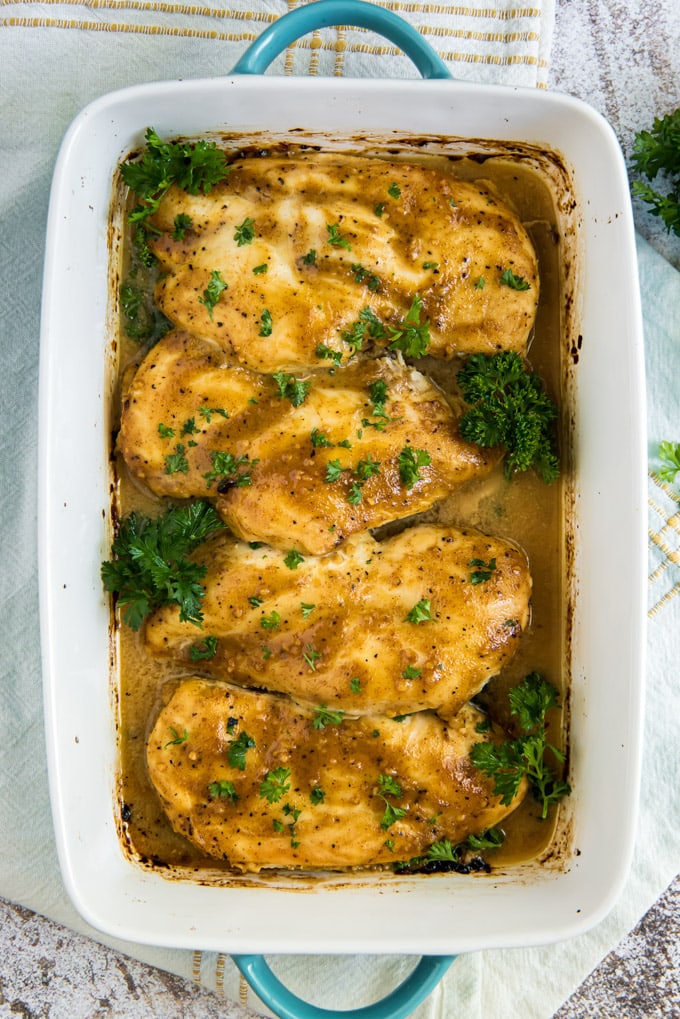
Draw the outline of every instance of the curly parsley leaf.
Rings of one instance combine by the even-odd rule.
[[[119,604],[124,608],[123,621],[133,629],[138,630],[146,616],[157,607],[167,604],[178,604],[180,611],[180,619],[200,626],[202,618],[201,606],[204,590],[200,582],[207,571],[207,567],[188,558],[189,554],[211,535],[225,527],[214,508],[203,500],[188,505],[171,508],[154,520],[134,512],[123,520],[112,545],[113,559],[102,564],[101,575],[106,590],[118,595]]]
[[[305,400],[310,388],[311,384],[310,380],[302,380],[293,375],[282,372],[276,372],[272,377],[277,385],[278,395],[281,399],[289,399],[293,406],[300,406]]]
[[[213,636],[207,636],[205,640],[197,644],[189,646],[189,659],[194,662],[212,659],[217,654],[217,637]]]
[[[651,130],[643,130],[636,134],[631,160],[635,170],[652,182],[659,174],[668,186],[663,191],[652,187],[644,181],[637,180],[632,183],[632,193],[648,205],[650,213],[660,218],[668,230],[680,236],[680,107],[662,118],[655,118]]]
[[[403,485],[409,489],[413,487],[420,478],[419,468],[423,466],[431,465],[431,456],[424,450],[413,450],[411,446],[407,446],[399,453],[398,460],[399,473]]]
[[[290,784],[289,780],[291,775],[290,769],[284,767],[280,767],[266,773],[264,780],[260,783],[259,793],[260,797],[267,800],[270,803],[276,803],[290,790]]]
[[[663,464],[656,472],[661,480],[668,483],[673,483],[677,475],[680,471],[680,443],[675,443],[668,441],[662,441],[659,446],[658,455]]]
[[[431,603],[430,599],[420,599],[408,613],[405,620],[415,625],[430,621],[434,618],[431,613]]]
[[[130,222],[141,222],[154,214],[171,186],[175,184],[192,195],[206,194],[227,176],[230,170],[223,150],[217,148],[216,143],[201,140],[194,143],[184,142],[163,142],[154,129],[150,127],[145,132],[146,146],[140,158],[128,160],[119,166],[123,181],[138,197],[139,203],[132,211],[129,217]]]
[[[343,722],[345,714],[344,710],[334,710],[330,709],[325,705],[321,705],[315,709],[315,713],[312,725],[314,729],[319,730],[324,728],[329,725],[339,725]]]
[[[199,303],[207,308],[211,322],[213,319],[213,311],[218,302],[223,291],[227,289],[228,285],[223,279],[219,270],[212,270],[209,282],[202,294],[198,299]]]
[[[559,696],[556,688],[537,673],[531,673],[509,693],[511,713],[517,717],[521,735],[517,738],[500,744],[478,743],[471,748],[470,757],[474,765],[494,781],[494,791],[504,805],[510,805],[518,792],[523,778],[527,778],[534,796],[541,805],[541,818],[546,819],[549,807],[571,792],[569,784],[558,777],[545,759],[546,752],[550,752],[560,763],[564,760],[564,755],[558,748],[546,741],[546,712],[559,706]]]
[[[231,740],[229,748],[227,752],[227,758],[230,765],[238,770],[245,771],[246,765],[246,752],[256,746],[255,740],[244,731],[236,738]]]
[[[422,299],[416,294],[406,315],[397,329],[391,328],[389,332],[390,344],[390,349],[399,350],[407,356],[418,358],[425,356],[430,345],[429,320],[421,321]]]
[[[502,272],[499,280],[500,284],[516,291],[525,291],[530,289],[530,285],[524,277],[516,275],[514,273],[509,267]]]
[[[220,780],[209,783],[208,787],[208,791],[210,798],[214,799],[227,798],[233,805],[239,797],[232,782],[227,780]]]
[[[546,484],[553,481],[559,476],[559,463],[555,447],[554,425],[557,415],[556,406],[545,392],[540,377],[526,367],[521,357],[516,352],[502,352],[492,355],[476,354],[469,357],[457,377],[465,401],[473,406],[462,415],[459,426],[461,436],[467,441],[486,447],[499,445],[504,446],[508,454],[504,471],[508,477],[534,467]]]

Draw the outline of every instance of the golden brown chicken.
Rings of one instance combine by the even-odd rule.
[[[487,472],[500,458],[499,452],[462,441],[458,433],[458,417],[440,390],[399,357],[364,359],[334,371],[318,371],[292,382],[288,376],[263,376],[243,368],[225,366],[225,355],[215,344],[175,331],[164,338],[146,357],[124,397],[119,446],[130,471],[159,495],[178,498],[203,497],[211,500],[237,536],[314,554],[326,553],[350,534],[428,509],[458,484]]]
[[[149,617],[144,634],[148,652],[172,657],[186,664],[200,660],[200,669],[225,680],[287,694],[300,701],[358,714],[396,715],[430,708],[449,718],[509,661],[529,620],[531,581],[526,557],[514,544],[476,532],[419,524],[382,543],[367,535],[352,537],[340,549],[322,558],[305,558],[266,547],[256,548],[223,536],[204,546],[201,558],[209,565],[204,583],[203,628],[180,620],[177,606],[161,607]]]
[[[240,690],[225,684],[193,677],[181,682],[159,715],[147,744],[148,771],[173,827],[210,856],[228,860],[232,867],[246,872],[275,867],[331,870],[394,863],[425,853],[433,843],[445,840],[455,844],[498,823],[517,806],[525,792],[525,784],[509,806],[503,806],[493,792],[493,783],[474,767],[468,757],[472,745],[495,737],[476,731],[483,714],[468,704],[449,725],[427,711],[398,721],[375,716],[356,720],[331,718],[299,707],[276,695]]]
[[[343,361],[367,346],[398,349],[416,358],[424,353],[445,358],[468,352],[524,351],[534,320],[539,294],[537,259],[530,240],[517,216],[489,183],[465,181],[430,166],[356,156],[299,153],[284,157],[244,158],[233,163],[226,181],[206,194],[193,196],[173,186],[152,219],[151,247],[160,261],[163,274],[155,294],[159,307],[172,322],[196,335],[215,339],[236,362],[261,372],[296,371],[317,367],[321,358],[335,356]],[[177,233],[178,216],[192,224]]]

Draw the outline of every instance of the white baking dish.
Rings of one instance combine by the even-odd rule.
[[[643,353],[632,222],[625,169],[616,140],[606,123],[584,104],[567,97],[532,91],[440,81],[304,80],[232,75],[221,79],[151,84],[105,96],[80,113],[64,140],[55,173],[49,216],[43,309],[40,397],[40,574],[47,745],[55,829],[64,882],[78,910],[93,926],[117,937],[163,945],[243,953],[396,952],[437,955],[549,942],[583,932],[607,914],[622,886],[630,863],[636,819],[643,709],[645,456]],[[110,633],[110,609],[100,581],[100,562],[109,556],[111,530],[108,402],[111,396],[114,331],[110,279],[115,232],[110,220],[113,175],[120,160],[140,143],[150,124],[165,138],[218,132],[280,134],[299,129],[326,138],[443,136],[479,148],[515,140],[560,156],[573,190],[560,209],[560,227],[574,232],[574,259],[569,270],[574,300],[565,313],[565,382],[572,453],[570,553],[566,560],[571,608],[570,779],[574,792],[561,811],[560,852],[550,859],[476,879],[457,875],[328,877],[307,884],[295,876],[216,883],[169,879],[129,858],[120,847],[115,803],[117,774],[115,652]]]

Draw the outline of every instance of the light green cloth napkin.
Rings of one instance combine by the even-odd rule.
[[[200,7],[148,0],[93,0],[92,4],[20,3],[0,2],[0,150],[4,155],[0,186],[0,530],[0,734],[0,894],[139,958],[188,977],[199,969],[202,981],[238,999],[239,980],[228,959],[204,953],[198,960],[189,952],[160,950],[104,938],[86,926],[66,898],[58,871],[49,809],[42,723],[36,556],[37,390],[40,296],[49,185],[58,146],[69,122],[87,102],[117,87],[150,80],[223,74],[262,27],[289,8],[283,0],[237,0],[227,8],[214,3]],[[680,705],[672,683],[679,603],[671,594],[650,619],[650,693],[641,839],[629,887],[613,915],[591,935],[551,949],[488,953],[459,960],[417,1016],[502,1016],[513,1001],[515,1014],[546,1018],[650,905],[677,870],[678,846],[669,818],[678,817],[678,752],[670,727]],[[544,84],[554,15],[554,0],[527,6],[512,0],[468,4],[390,4],[424,32],[458,77],[523,85]],[[641,242],[640,258],[650,363],[650,442],[680,437],[671,384],[680,376],[680,338],[671,331],[680,316],[680,285],[677,274]],[[279,970],[300,993],[316,995],[323,986],[329,1004],[348,1007],[388,991],[411,960],[361,959],[277,959]],[[411,63],[369,34],[327,31],[277,61],[278,73],[413,76]],[[650,527],[657,537],[652,543],[653,601],[678,588],[677,523],[663,526],[674,510],[671,495],[650,481]],[[537,965],[551,977],[537,983]]]

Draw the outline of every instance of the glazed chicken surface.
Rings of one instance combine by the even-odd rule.
[[[400,721],[379,717],[320,721],[319,714],[267,693],[247,692],[226,684],[193,677],[181,682],[160,712],[147,742],[148,771],[174,829],[210,856],[227,859],[232,867],[245,872],[276,867],[332,870],[388,864],[413,858],[441,838],[457,843],[500,822],[519,803],[527,788],[524,783],[510,806],[501,805],[491,782],[472,765],[467,755],[474,744],[494,738],[494,733],[479,734],[476,727],[485,716],[469,704],[448,724],[427,711]]]
[[[458,485],[489,471],[500,460],[500,452],[463,441],[458,434],[459,414],[435,384],[397,355],[361,360],[331,372],[324,370],[306,374],[299,390],[284,376],[266,376],[226,363],[224,352],[213,343],[173,330],[148,353],[124,395],[118,446],[131,473],[158,495],[175,498],[210,498],[233,532],[245,541],[260,540],[277,547],[319,555],[332,549],[347,536],[428,509]],[[428,460],[410,470],[417,459]]]
[[[155,296],[160,309],[174,324],[198,336],[215,340],[234,362],[263,373],[318,368],[321,358],[335,356],[344,364],[360,350],[371,347],[409,350],[409,326],[421,327],[430,355],[438,357],[512,350],[524,353],[534,321],[539,294],[537,258],[519,218],[488,182],[467,182],[432,166],[373,158],[316,153],[237,159],[225,181],[206,194],[191,195],[173,186],[152,219],[149,242],[163,272]],[[178,237],[173,225],[179,216],[189,217],[191,226]]]
[[[164,606],[150,615],[145,628],[145,644],[151,655],[170,656],[183,666],[238,684],[290,695],[297,701],[361,715],[395,715],[431,709],[451,718],[513,655],[528,623],[531,581],[526,555],[512,543],[474,531],[420,524],[380,543],[368,534],[352,537],[339,549],[323,557],[302,558],[266,547],[255,548],[222,535],[206,545],[200,559],[206,563],[203,628],[180,620],[178,606]],[[213,656],[203,653],[214,641]]]

